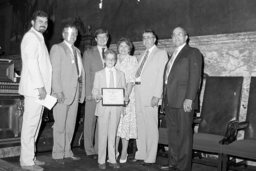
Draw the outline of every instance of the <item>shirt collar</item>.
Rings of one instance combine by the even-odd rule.
[[[44,39],[43,34],[35,29],[33,28],[35,27],[31,27],[31,30],[35,32],[40,38]]]
[[[157,45],[153,45],[152,47],[148,49],[148,50],[150,54],[156,46]]]
[[[178,47],[177,48],[178,51],[182,51],[180,50],[187,44],[185,43],[183,44]]]
[[[109,71],[115,72],[116,70],[114,66],[111,68],[105,67],[106,71],[110,72]]]
[[[64,39],[64,42],[68,47],[72,48],[72,45],[65,40]]]
[[[102,52],[102,48],[104,48],[104,52],[107,48],[106,46],[104,47],[102,47],[97,45],[97,47],[100,53]]]

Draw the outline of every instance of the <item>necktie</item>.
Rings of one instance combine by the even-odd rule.
[[[77,73],[79,76],[79,71],[78,64],[77,55],[74,45],[72,45],[72,47],[74,58],[75,63],[76,67]]]
[[[176,48],[172,55],[171,59],[169,61],[166,69],[165,78],[165,83],[167,83],[169,74],[170,72],[170,70],[174,61],[178,51]]]
[[[110,77],[109,88],[114,88],[114,75],[112,70],[109,70],[110,74]]]
[[[104,54],[105,48],[102,48],[101,54],[102,58],[103,60],[104,58]],[[105,63],[103,61],[103,66],[105,69]]]
[[[141,74],[143,67],[147,59],[149,54],[149,50],[147,50],[143,59],[135,75],[136,78],[138,78]]]

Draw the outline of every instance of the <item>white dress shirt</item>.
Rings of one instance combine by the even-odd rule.
[[[115,89],[117,85],[116,84],[116,71],[115,67],[110,68],[106,67],[105,68],[106,78],[107,88],[111,87],[109,86],[110,84],[110,69],[113,73],[114,81],[114,87]]]

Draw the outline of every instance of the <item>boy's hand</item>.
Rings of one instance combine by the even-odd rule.
[[[102,95],[97,95],[95,98],[97,103],[98,102],[101,100],[102,100]]]

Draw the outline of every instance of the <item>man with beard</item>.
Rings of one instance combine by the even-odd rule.
[[[23,120],[21,134],[21,145],[20,164],[23,169],[29,170],[40,171],[44,169],[38,165],[43,165],[46,163],[36,160],[35,155],[35,144],[38,134],[40,128],[43,110],[43,106],[36,102],[37,99],[45,99],[46,95],[51,93],[51,86],[52,68],[50,60],[48,51],[46,47],[42,33],[46,31],[48,24],[48,16],[45,12],[41,11],[36,11],[33,15],[31,23],[32,27],[24,36],[21,43],[21,49],[22,67],[21,78],[19,88],[19,94],[24,95],[24,107]]]

